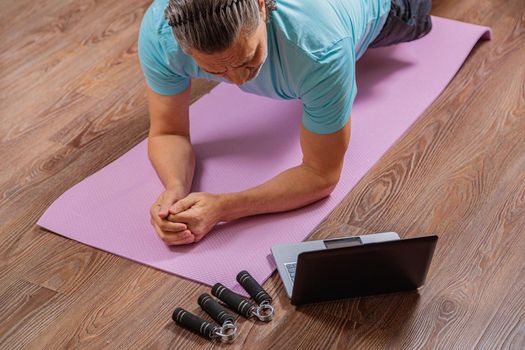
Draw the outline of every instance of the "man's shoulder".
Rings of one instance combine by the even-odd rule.
[[[167,5],[167,0],[154,0],[145,12],[141,23],[140,30],[141,35],[149,36],[149,37],[158,39],[163,36],[169,33],[171,29],[168,24],[164,17],[164,11]]]
[[[139,54],[143,56],[147,55],[154,58],[152,62],[160,62],[171,69],[174,73],[185,76],[191,62],[189,58],[180,47],[173,34],[172,29],[164,17],[164,13],[168,0],[154,0],[144,14],[140,27],[138,44]]]
[[[322,0],[324,1],[312,0],[281,0],[277,2],[277,9],[272,15],[271,21],[276,32],[276,37],[287,45],[295,47],[295,49],[301,51],[315,61],[322,59],[333,46],[338,42],[351,36],[351,31],[347,23],[345,23],[344,12],[340,1]]]

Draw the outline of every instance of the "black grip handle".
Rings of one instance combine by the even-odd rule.
[[[216,321],[219,325],[223,325],[227,321],[234,322],[234,317],[220,304],[207,293],[202,293],[198,299],[198,303],[205,312]]]
[[[252,311],[254,307],[247,299],[225,287],[220,283],[216,283],[212,288],[212,295],[218,298],[231,308],[240,314],[248,318],[252,316]]]
[[[211,339],[215,338],[215,331],[218,327],[187,311],[179,307],[177,307],[172,314],[172,318],[177,324],[187,328],[199,334],[204,337]]]
[[[241,285],[259,305],[266,301],[266,302],[271,303],[272,299],[271,297],[264,289],[247,271],[243,270],[237,275],[236,279]]]

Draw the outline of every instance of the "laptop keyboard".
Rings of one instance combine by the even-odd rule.
[[[292,282],[294,281],[296,269],[297,263],[295,262],[291,262],[289,263],[284,263],[284,265],[287,271],[289,276],[290,276]]]

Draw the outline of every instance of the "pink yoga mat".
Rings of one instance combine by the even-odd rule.
[[[352,135],[341,180],[331,196],[304,208],[288,212],[247,218],[218,226],[198,244],[175,248],[167,247],[149,224],[149,208],[163,188],[147,158],[146,140],[139,144],[120,158],[67,191],[54,202],[40,219],[38,225],[71,239],[168,272],[210,285],[220,282],[241,292],[234,276],[246,268],[261,284],[276,269],[269,249],[273,244],[302,241],[331,211],[374,164],[440,94],[458,70],[479,38],[490,39],[490,30],[485,27],[434,17],[434,27],[431,33],[419,40],[387,48],[369,50],[359,62],[357,67],[358,95],[352,111]],[[300,163],[299,128],[301,121],[301,105],[299,101],[279,101],[247,94],[232,85],[222,84],[191,106],[191,132],[197,159],[197,166],[193,190],[217,193],[242,190],[257,185],[284,170]]]

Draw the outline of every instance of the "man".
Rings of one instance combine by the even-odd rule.
[[[275,0],[155,0],[145,14],[140,30],[138,46],[140,62],[146,79],[150,119],[149,144],[149,157],[166,189],[151,207],[151,222],[159,236],[169,245],[187,244],[199,241],[219,222],[257,214],[284,211],[307,205],[329,195],[338,182],[350,136],[350,112],[357,90],[355,79],[355,63],[368,47],[376,47],[417,39],[430,31],[430,0],[279,0],[276,5]],[[256,187],[233,193],[190,193],[195,163],[189,131],[190,77],[199,77],[237,84],[244,91],[279,99],[301,99],[304,108],[300,137],[303,159],[302,163],[283,172]]]

